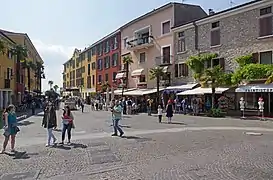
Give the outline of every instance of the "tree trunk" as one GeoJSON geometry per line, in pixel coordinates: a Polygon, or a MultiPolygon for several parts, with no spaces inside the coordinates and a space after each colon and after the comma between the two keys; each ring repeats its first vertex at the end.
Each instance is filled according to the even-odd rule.
{"type": "Polygon", "coordinates": [[[214,108],[215,106],[215,91],[216,91],[214,86],[212,86],[212,98],[211,103],[212,101],[212,106],[210,107],[214,108]]]}
{"type": "Polygon", "coordinates": [[[160,81],[160,76],[157,76],[156,79],[157,93],[157,106],[160,105],[160,98],[161,100],[160,95],[159,89],[160,81]]]}
{"type": "Polygon", "coordinates": [[[30,95],[31,87],[31,80],[30,73],[30,69],[28,66],[27,71],[28,85],[28,89],[30,95]]]}

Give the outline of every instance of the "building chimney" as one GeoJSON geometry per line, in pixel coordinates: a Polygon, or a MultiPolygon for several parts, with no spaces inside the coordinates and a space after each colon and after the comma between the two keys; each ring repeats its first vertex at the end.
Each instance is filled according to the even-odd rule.
{"type": "Polygon", "coordinates": [[[213,15],[215,13],[213,9],[209,9],[209,15],[213,15]]]}

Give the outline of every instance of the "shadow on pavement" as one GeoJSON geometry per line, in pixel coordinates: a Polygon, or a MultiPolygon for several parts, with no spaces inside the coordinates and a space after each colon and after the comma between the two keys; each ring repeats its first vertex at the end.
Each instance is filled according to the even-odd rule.
{"type": "Polygon", "coordinates": [[[53,131],[60,132],[62,132],[62,129],[56,129],[58,128],[54,129],[53,130],[53,131]]]}
{"type": "Polygon", "coordinates": [[[17,121],[21,121],[28,118],[32,116],[40,116],[39,112],[40,113],[43,112],[43,109],[36,109],[35,111],[35,115],[32,115],[32,111],[33,110],[29,109],[25,112],[16,112],[16,116],[18,117],[22,117],[17,121]]]}
{"type": "Polygon", "coordinates": [[[187,125],[187,124],[180,122],[172,122],[170,123],[166,122],[162,122],[162,124],[168,124],[181,125],[187,125]]]}
{"type": "Polygon", "coordinates": [[[22,122],[18,122],[17,125],[20,126],[27,126],[35,123],[31,121],[24,121],[22,122]]]}
{"type": "Polygon", "coordinates": [[[38,155],[38,153],[28,153],[25,151],[21,151],[23,152],[16,151],[15,153],[11,153],[5,152],[6,155],[13,157],[13,159],[28,159],[31,157],[29,156],[38,155]]]}
{"type": "Polygon", "coordinates": [[[132,118],[129,116],[123,115],[122,118],[132,118]]]}
{"type": "Polygon", "coordinates": [[[135,136],[123,136],[120,138],[131,140],[136,140],[137,142],[141,142],[150,141],[153,139],[151,138],[147,138],[135,136]]]}
{"type": "MultiPolygon", "coordinates": [[[[131,128],[131,126],[127,125],[120,125],[120,127],[125,128],[131,128]]],[[[112,124],[109,126],[112,127],[114,125],[112,124]]]]}
{"type": "Polygon", "coordinates": [[[84,149],[87,148],[87,145],[86,145],[79,143],[71,143],[70,147],[71,146],[74,148],[80,148],[84,149]]]}
{"type": "Polygon", "coordinates": [[[71,147],[60,144],[57,144],[55,145],[51,147],[53,148],[65,150],[71,150],[71,147]]]}

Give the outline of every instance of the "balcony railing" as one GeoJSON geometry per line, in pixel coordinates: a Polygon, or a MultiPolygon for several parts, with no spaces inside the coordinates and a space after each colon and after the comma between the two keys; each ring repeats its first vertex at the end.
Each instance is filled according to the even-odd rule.
{"type": "Polygon", "coordinates": [[[128,46],[128,50],[129,49],[135,50],[149,47],[154,45],[153,38],[152,36],[146,36],[148,37],[136,38],[127,42],[128,46]]]}
{"type": "Polygon", "coordinates": [[[172,64],[172,56],[168,55],[170,56],[160,56],[155,58],[155,62],[156,66],[168,66],[172,64]]]}

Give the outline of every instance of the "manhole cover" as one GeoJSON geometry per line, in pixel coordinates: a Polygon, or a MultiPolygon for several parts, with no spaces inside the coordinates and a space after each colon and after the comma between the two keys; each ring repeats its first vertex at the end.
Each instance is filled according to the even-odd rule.
{"type": "Polygon", "coordinates": [[[92,165],[97,164],[111,163],[116,162],[120,162],[120,159],[115,156],[116,155],[110,154],[112,155],[103,155],[91,157],[91,163],[92,165]]]}
{"type": "Polygon", "coordinates": [[[1,180],[28,180],[37,179],[39,175],[39,171],[30,171],[28,172],[16,173],[6,174],[2,175],[1,180]]]}

